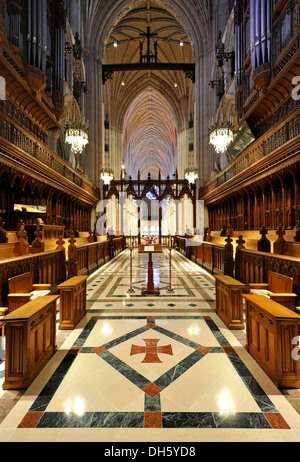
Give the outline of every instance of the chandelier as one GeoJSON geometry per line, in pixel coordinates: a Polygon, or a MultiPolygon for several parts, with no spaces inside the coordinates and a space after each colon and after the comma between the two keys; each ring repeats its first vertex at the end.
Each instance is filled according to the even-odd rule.
{"type": "Polygon", "coordinates": [[[72,151],[76,154],[81,154],[84,149],[88,143],[88,123],[85,123],[85,118],[80,113],[79,122],[76,122],[74,115],[72,124],[67,119],[65,138],[66,143],[71,144],[72,151]]]}
{"type": "Polygon", "coordinates": [[[193,184],[198,177],[199,177],[198,170],[199,169],[193,168],[187,168],[185,171],[185,177],[189,182],[189,183],[193,184]]]}
{"type": "Polygon", "coordinates": [[[210,142],[214,147],[216,151],[216,152],[221,153],[225,151],[230,143],[232,142],[234,138],[233,125],[229,122],[223,123],[223,122],[219,124],[217,122],[215,125],[210,128],[210,142]]]}
{"type": "Polygon", "coordinates": [[[114,173],[112,169],[106,168],[108,169],[105,168],[101,169],[100,178],[104,183],[105,185],[109,185],[114,178],[114,173]]]}
{"type": "Polygon", "coordinates": [[[104,185],[109,185],[114,178],[114,172],[109,166],[109,125],[108,114],[106,114],[106,119],[104,124],[105,126],[105,153],[104,164],[104,168],[101,169],[100,174],[100,178],[104,183],[104,185]]]}

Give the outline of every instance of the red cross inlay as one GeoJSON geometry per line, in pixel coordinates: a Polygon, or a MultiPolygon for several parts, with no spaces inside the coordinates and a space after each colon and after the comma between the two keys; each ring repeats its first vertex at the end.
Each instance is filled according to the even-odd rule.
{"type": "Polygon", "coordinates": [[[143,339],[146,345],[145,347],[142,346],[132,345],[130,355],[145,354],[145,357],[142,363],[162,363],[157,354],[164,354],[173,355],[172,347],[171,345],[161,346],[157,346],[160,339],[143,339]]]}

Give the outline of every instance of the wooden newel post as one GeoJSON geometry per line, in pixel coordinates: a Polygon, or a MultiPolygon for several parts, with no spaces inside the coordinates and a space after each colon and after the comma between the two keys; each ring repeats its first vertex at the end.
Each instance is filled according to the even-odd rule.
{"type": "Polygon", "coordinates": [[[28,237],[27,232],[25,229],[25,225],[23,221],[24,220],[20,220],[18,224],[17,238],[18,238],[20,244],[21,254],[22,255],[26,255],[30,254],[31,250],[30,251],[30,246],[28,242],[28,237]]]}
{"type": "Polygon", "coordinates": [[[278,236],[277,240],[274,242],[273,246],[273,250],[274,254],[280,254],[284,255],[284,251],[285,241],[283,236],[285,235],[285,231],[284,227],[280,224],[278,229],[276,232],[276,233],[278,236]]]}
{"type": "Polygon", "coordinates": [[[264,226],[261,227],[260,233],[262,236],[258,242],[257,243],[257,250],[259,251],[271,253],[271,244],[269,240],[268,240],[266,236],[268,233],[268,231],[266,227],[264,226]]]}
{"type": "Polygon", "coordinates": [[[133,248],[134,247],[130,246],[130,289],[126,292],[130,294],[131,293],[135,293],[134,288],[133,290],[132,275],[132,256],[133,248]]]}
{"type": "Polygon", "coordinates": [[[236,240],[237,245],[235,253],[235,280],[236,278],[239,282],[241,279],[241,262],[240,257],[241,257],[239,252],[241,249],[245,249],[245,241],[241,235],[240,235],[238,240],[236,240]]]}
{"type": "Polygon", "coordinates": [[[170,245],[169,250],[169,287],[167,291],[167,293],[171,294],[175,292],[174,291],[172,287],[172,281],[171,264],[171,255],[172,249],[170,245]]]}
{"type": "Polygon", "coordinates": [[[41,237],[41,233],[40,226],[38,223],[37,226],[35,233],[34,232],[35,237],[34,241],[32,243],[31,248],[31,252],[34,253],[40,253],[44,252],[45,248],[45,246],[44,242],[41,237]]]}
{"type": "Polygon", "coordinates": [[[77,276],[78,268],[77,248],[75,244],[76,242],[75,237],[74,239],[74,234],[72,234],[70,240],[67,242],[69,242],[68,251],[68,278],[72,277],[77,276]]]}
{"type": "Polygon", "coordinates": [[[7,235],[6,234],[6,230],[4,228],[5,224],[2,219],[2,217],[0,217],[0,243],[7,243],[8,241],[7,235]]]}
{"type": "Polygon", "coordinates": [[[233,245],[230,243],[234,240],[228,235],[225,241],[226,243],[225,247],[224,266],[224,275],[227,275],[233,277],[233,269],[234,265],[233,252],[233,245]]]}

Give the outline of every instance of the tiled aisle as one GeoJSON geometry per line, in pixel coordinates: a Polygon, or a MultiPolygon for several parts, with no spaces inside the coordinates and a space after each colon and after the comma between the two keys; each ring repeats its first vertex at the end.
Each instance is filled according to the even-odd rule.
{"type": "MultiPolygon", "coordinates": [[[[244,348],[244,332],[235,333],[228,330],[215,313],[215,293],[213,277],[179,254],[173,254],[172,268],[173,296],[167,293],[169,286],[169,262],[167,253],[154,256],[155,281],[161,289],[160,297],[141,297],[141,287],[145,285],[147,256],[135,252],[133,262],[133,285],[135,293],[130,296],[127,292],[130,286],[129,251],[125,252],[90,276],[88,287],[88,313],[73,332],[58,332],[58,351],[26,392],[8,392],[0,391],[0,441],[52,441],[154,442],[249,441],[300,441],[300,416],[244,348]]],[[[4,362],[0,366],[0,383],[3,383],[4,362]]]]}

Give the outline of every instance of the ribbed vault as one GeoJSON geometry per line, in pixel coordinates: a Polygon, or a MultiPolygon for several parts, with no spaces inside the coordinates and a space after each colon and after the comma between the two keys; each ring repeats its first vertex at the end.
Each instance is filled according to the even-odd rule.
{"type": "Polygon", "coordinates": [[[173,109],[163,95],[150,87],[139,95],[129,108],[124,121],[124,154],[123,161],[127,167],[127,173],[134,178],[139,171],[142,179],[146,178],[149,172],[153,178],[157,178],[159,171],[164,179],[171,173],[175,173],[177,161],[177,127],[173,109]]]}

